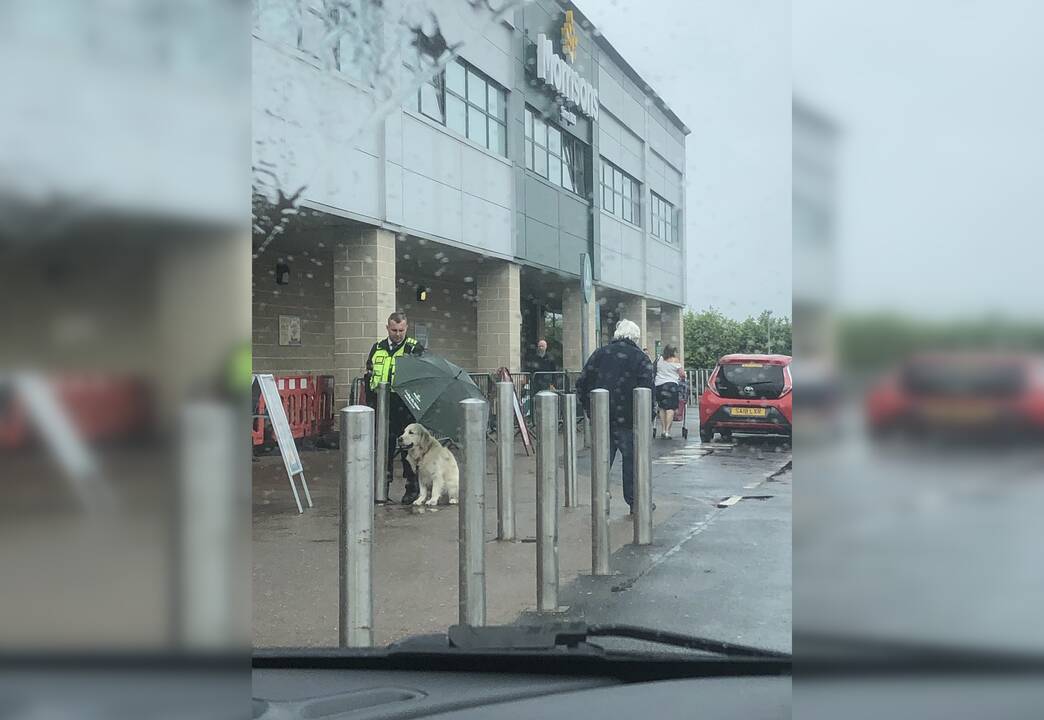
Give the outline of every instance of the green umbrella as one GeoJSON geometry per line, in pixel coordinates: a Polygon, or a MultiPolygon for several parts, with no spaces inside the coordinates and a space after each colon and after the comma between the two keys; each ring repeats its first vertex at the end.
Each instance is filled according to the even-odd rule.
{"type": "Polygon", "coordinates": [[[459,401],[470,398],[485,399],[483,393],[469,376],[467,371],[437,355],[427,352],[422,355],[404,355],[397,358],[392,388],[410,410],[416,420],[438,437],[448,437],[460,442],[459,426],[461,419],[459,401]]]}

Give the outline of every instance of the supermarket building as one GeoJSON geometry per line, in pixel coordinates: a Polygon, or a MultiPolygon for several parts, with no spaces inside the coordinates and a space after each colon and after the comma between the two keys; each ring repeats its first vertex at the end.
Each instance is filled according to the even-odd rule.
{"type": "MultiPolygon", "coordinates": [[[[564,369],[580,368],[582,313],[587,313],[591,349],[608,340],[617,318],[637,321],[650,352],[662,344],[682,344],[687,254],[685,228],[685,138],[689,130],[572,3],[536,0],[474,31],[475,11],[467,0],[433,2],[441,34],[450,48],[466,37],[453,60],[396,108],[347,142],[337,135],[338,120],[378,106],[365,69],[347,48],[323,58],[323,2],[313,2],[294,33],[277,23],[256,19],[253,39],[255,144],[272,137],[287,145],[280,157],[315,158],[315,137],[321,137],[322,170],[306,178],[300,209],[281,233],[255,233],[253,269],[253,343],[255,372],[329,374],[335,376],[337,402],[344,401],[372,343],[383,335],[385,318],[396,309],[408,313],[412,333],[432,349],[469,370],[522,369],[537,339],[547,336],[564,369]],[[595,303],[581,302],[581,254],[590,256],[595,303]],[[286,102],[287,92],[308,101],[286,102]]],[[[370,21],[388,37],[393,21],[375,10],[370,21]]]]}

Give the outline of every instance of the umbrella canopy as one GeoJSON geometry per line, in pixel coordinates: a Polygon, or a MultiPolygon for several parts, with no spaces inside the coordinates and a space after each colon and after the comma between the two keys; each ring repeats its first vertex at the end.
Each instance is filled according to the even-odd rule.
{"type": "Polygon", "coordinates": [[[423,355],[405,355],[397,358],[392,387],[410,410],[416,420],[438,437],[449,437],[459,442],[461,417],[459,401],[470,398],[485,399],[482,392],[464,369],[435,354],[426,351],[423,355]]]}

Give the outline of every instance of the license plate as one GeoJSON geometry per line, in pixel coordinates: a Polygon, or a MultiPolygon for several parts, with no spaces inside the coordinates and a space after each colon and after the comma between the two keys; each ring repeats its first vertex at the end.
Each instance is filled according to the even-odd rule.
{"type": "Polygon", "coordinates": [[[767,409],[758,407],[732,407],[729,411],[731,416],[738,417],[767,417],[767,409]]]}
{"type": "Polygon", "coordinates": [[[962,404],[932,404],[925,407],[925,414],[934,421],[957,423],[971,423],[982,422],[993,419],[995,415],[994,409],[988,405],[962,404]]]}

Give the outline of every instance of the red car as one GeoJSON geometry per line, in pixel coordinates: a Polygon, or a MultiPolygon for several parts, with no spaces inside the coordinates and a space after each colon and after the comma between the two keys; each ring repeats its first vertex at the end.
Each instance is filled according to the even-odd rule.
{"type": "Polygon", "coordinates": [[[928,431],[957,432],[968,435],[1005,434],[1030,434],[1037,437],[1044,435],[1044,358],[1027,354],[951,352],[915,355],[875,384],[866,395],[865,408],[869,429],[878,436],[897,431],[928,431]]]}
{"type": "Polygon", "coordinates": [[[726,439],[730,438],[733,432],[770,434],[792,436],[792,380],[790,372],[791,356],[758,354],[731,354],[722,357],[709,377],[706,388],[699,401],[700,428],[701,441],[710,442],[716,432],[726,439]]]}

